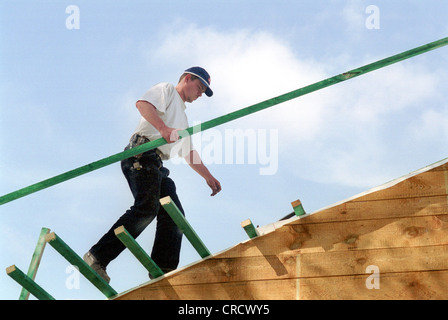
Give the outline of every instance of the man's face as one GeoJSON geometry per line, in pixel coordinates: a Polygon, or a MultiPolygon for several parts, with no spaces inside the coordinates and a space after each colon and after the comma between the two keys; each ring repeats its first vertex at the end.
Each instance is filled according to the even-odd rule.
{"type": "Polygon", "coordinates": [[[185,96],[185,101],[190,103],[194,101],[198,98],[202,96],[202,94],[206,91],[207,87],[198,79],[193,80],[192,81],[188,74],[187,76],[188,77],[184,92],[185,96]]]}

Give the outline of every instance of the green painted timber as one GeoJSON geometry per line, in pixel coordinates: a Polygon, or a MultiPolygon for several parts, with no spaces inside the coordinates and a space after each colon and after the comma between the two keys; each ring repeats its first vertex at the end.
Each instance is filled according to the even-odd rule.
{"type": "Polygon", "coordinates": [[[180,211],[176,205],[172,200],[170,196],[168,196],[161,199],[160,198],[160,202],[172,219],[177,225],[181,230],[193,246],[202,258],[205,258],[211,255],[210,251],[207,248],[191,226],[185,218],[181,211],[180,211]]]}
{"type": "Polygon", "coordinates": [[[241,226],[243,227],[250,239],[257,237],[258,235],[258,233],[256,229],[250,219],[244,220],[246,221],[241,222],[241,226]]]}
{"type": "MultiPolygon", "coordinates": [[[[179,132],[180,139],[188,136],[223,124],[293,99],[367,73],[413,57],[421,54],[448,45],[448,37],[441,39],[389,57],[340,74],[315,83],[270,99],[213,119],[197,125],[188,128],[179,132]]],[[[79,176],[141,153],[161,146],[167,143],[165,139],[161,138],[133,148],[113,155],[50,178],[0,197],[0,205],[1,205],[57,184],[79,176]]]]}
{"type": "Polygon", "coordinates": [[[18,268],[14,264],[6,269],[7,274],[24,288],[35,297],[40,300],[55,300],[54,298],[35,282],[35,281],[25,274],[18,268]]]}
{"type": "Polygon", "coordinates": [[[300,206],[297,206],[293,208],[294,210],[294,212],[296,216],[300,216],[305,214],[305,212],[302,205],[298,205],[300,206]]]}
{"type": "Polygon", "coordinates": [[[305,211],[302,205],[300,200],[297,200],[291,203],[292,204],[295,215],[298,216],[305,215],[305,211]]]}
{"type": "Polygon", "coordinates": [[[46,236],[46,241],[60,254],[72,265],[77,267],[81,274],[82,274],[96,287],[108,298],[116,295],[118,293],[100,276],[80,257],[59,237],[53,232],[46,236]]]}
{"type": "Polygon", "coordinates": [[[131,252],[142,264],[146,268],[153,278],[156,278],[163,275],[164,273],[158,266],[149,256],[144,250],[129,233],[124,227],[125,226],[120,226],[114,230],[115,234],[118,238],[131,252]]]}
{"type": "MultiPolygon", "coordinates": [[[[50,229],[43,227],[41,230],[35,250],[33,254],[27,274],[27,276],[33,280],[35,280],[35,277],[42,257],[46,242],[45,240],[45,236],[49,233],[50,229]]],[[[24,287],[23,286],[21,293],[19,297],[19,300],[28,300],[30,292],[24,287]]]]}

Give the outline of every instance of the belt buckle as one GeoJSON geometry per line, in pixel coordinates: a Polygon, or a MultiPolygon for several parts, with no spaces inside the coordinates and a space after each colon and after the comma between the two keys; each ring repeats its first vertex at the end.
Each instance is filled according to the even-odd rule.
{"type": "Polygon", "coordinates": [[[133,168],[136,170],[141,170],[143,168],[139,162],[140,161],[137,161],[133,163],[133,168]]]}

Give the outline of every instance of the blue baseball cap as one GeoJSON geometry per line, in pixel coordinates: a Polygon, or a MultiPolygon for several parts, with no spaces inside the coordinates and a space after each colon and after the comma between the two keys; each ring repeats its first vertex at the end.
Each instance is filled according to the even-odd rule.
{"type": "Polygon", "coordinates": [[[191,74],[199,78],[202,83],[207,87],[205,94],[209,97],[213,96],[213,91],[211,90],[210,85],[211,80],[209,75],[207,71],[204,69],[200,67],[192,67],[188,69],[183,72],[186,73],[191,74]]]}

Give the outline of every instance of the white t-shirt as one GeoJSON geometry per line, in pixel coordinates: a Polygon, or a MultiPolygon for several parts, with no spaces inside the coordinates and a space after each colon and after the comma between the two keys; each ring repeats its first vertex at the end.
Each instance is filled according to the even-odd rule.
{"type": "MultiPolygon", "coordinates": [[[[158,115],[168,127],[179,129],[185,129],[189,127],[188,120],[185,112],[186,106],[177,91],[174,85],[167,83],[159,83],[148,90],[139,100],[147,101],[148,102],[155,106],[158,115]]],[[[193,148],[190,137],[188,136],[174,143],[166,144],[158,148],[159,154],[163,160],[167,160],[177,155],[181,157],[186,157],[193,148]]],[[[162,137],[158,130],[154,127],[145,119],[142,116],[139,123],[134,133],[146,137],[152,141],[162,137]]]]}

